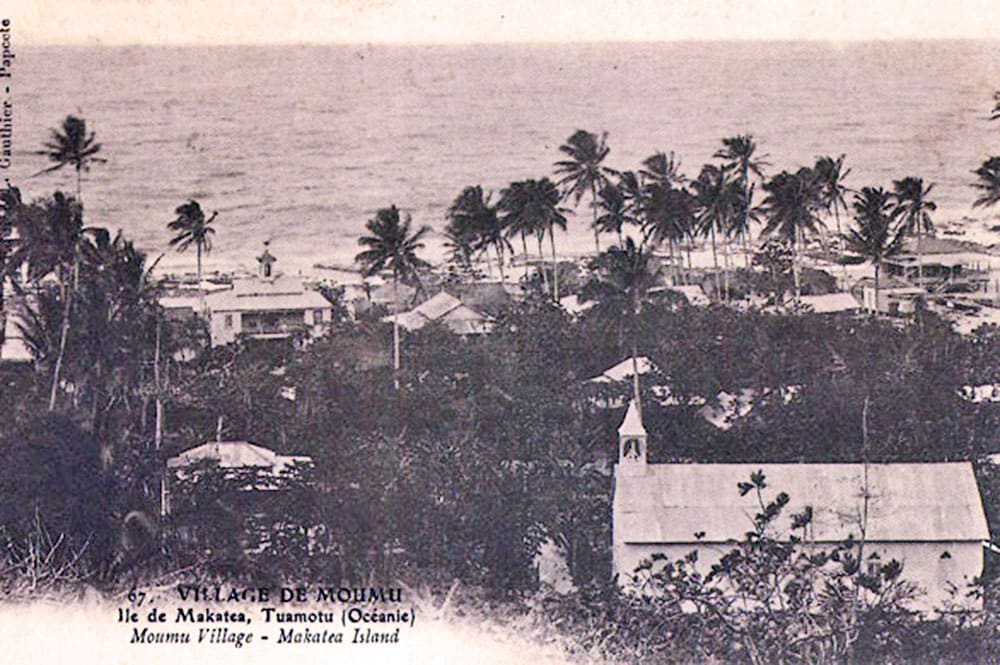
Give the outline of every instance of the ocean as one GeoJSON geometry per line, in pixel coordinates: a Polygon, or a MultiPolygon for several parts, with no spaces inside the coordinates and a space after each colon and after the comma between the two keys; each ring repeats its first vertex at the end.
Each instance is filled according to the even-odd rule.
{"type": "MultiPolygon", "coordinates": [[[[104,162],[85,174],[83,191],[88,223],[121,230],[171,270],[193,267],[194,250],[180,256],[167,247],[174,207],[191,197],[218,214],[214,245],[205,262],[210,269],[252,268],[265,239],[285,270],[305,270],[317,262],[348,264],[358,250],[357,238],[376,209],[394,203],[413,215],[414,223],[443,229],[446,208],[465,185],[479,184],[496,193],[513,180],[551,175],[560,144],[578,128],[608,133],[610,167],[633,168],[654,151],[675,151],[686,174],[693,177],[729,135],[753,133],[773,172],[811,164],[817,155],[846,155],[850,187],[891,186],[891,180],[913,175],[934,183],[938,222],[966,220],[979,231],[998,222],[994,211],[971,211],[973,170],[990,154],[1000,154],[1000,122],[988,122],[994,89],[1000,89],[1000,53],[995,42],[924,41],[875,43],[746,42],[550,45],[194,47],[19,47],[12,85],[15,158],[5,175],[29,197],[76,188],[71,170],[34,176],[48,164],[36,151],[67,114],[82,115],[103,145],[104,162]]],[[[583,206],[558,245],[566,253],[592,250],[588,208],[583,206]]],[[[435,233],[427,244],[430,256],[440,253],[440,237],[435,233]]]]}

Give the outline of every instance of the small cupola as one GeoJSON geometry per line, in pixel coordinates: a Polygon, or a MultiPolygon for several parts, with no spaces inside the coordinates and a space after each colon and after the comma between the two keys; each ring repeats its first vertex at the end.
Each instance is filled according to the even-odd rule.
{"type": "Polygon", "coordinates": [[[647,460],[647,442],[648,436],[642,422],[641,412],[637,402],[633,399],[618,430],[619,440],[619,456],[618,460],[622,470],[629,468],[644,470],[647,460]]]}
{"type": "Polygon", "coordinates": [[[273,266],[277,260],[268,250],[269,241],[264,241],[264,251],[257,259],[259,266],[259,275],[261,278],[268,279],[272,277],[273,271],[273,266]]]}

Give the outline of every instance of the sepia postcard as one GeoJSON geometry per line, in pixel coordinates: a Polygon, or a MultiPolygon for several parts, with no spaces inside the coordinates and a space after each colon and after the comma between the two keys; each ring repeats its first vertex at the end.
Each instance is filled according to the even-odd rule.
{"type": "Polygon", "coordinates": [[[0,7],[0,662],[210,663],[984,663],[1000,661],[1000,7],[978,0],[920,1],[453,0],[23,0],[0,7]]]}

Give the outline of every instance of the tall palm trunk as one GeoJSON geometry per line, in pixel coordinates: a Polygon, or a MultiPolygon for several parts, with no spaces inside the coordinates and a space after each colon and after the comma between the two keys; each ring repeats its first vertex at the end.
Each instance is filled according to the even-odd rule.
{"type": "Polygon", "coordinates": [[[491,279],[493,275],[492,268],[492,262],[489,251],[487,246],[481,254],[485,254],[487,262],[488,270],[488,275],[491,279]]]}
{"type": "Polygon", "coordinates": [[[559,282],[558,273],[559,269],[554,238],[554,227],[550,225],[549,230],[553,270],[553,285],[554,299],[557,303],[559,300],[559,282]]]}
{"type": "Polygon", "coordinates": [[[545,268],[545,263],[543,249],[543,234],[537,234],[536,238],[538,245],[538,251],[540,259],[540,263],[539,266],[542,273],[544,288],[546,293],[549,294],[550,292],[548,274],[547,270],[545,268]]]}
{"type": "Polygon", "coordinates": [[[205,295],[204,293],[202,273],[202,244],[200,241],[196,243],[197,261],[197,275],[200,311],[203,316],[206,311],[205,295]]]}
{"type": "Polygon", "coordinates": [[[879,302],[880,280],[880,262],[876,262],[874,265],[875,276],[874,289],[874,304],[873,311],[875,316],[877,316],[879,312],[879,302]]]}
{"type": "Polygon", "coordinates": [[[752,231],[750,227],[749,216],[751,201],[751,190],[749,184],[749,168],[745,163],[742,174],[744,193],[744,206],[742,223],[739,234],[739,239],[744,253],[745,267],[748,271],[751,266],[748,247],[752,238],[752,231]]]}
{"type": "Polygon", "coordinates": [[[505,277],[503,255],[501,246],[498,244],[494,246],[497,254],[499,272],[500,272],[501,283],[504,284],[506,280],[505,277]]]}
{"type": "Polygon", "coordinates": [[[523,254],[524,274],[524,278],[527,279],[529,272],[529,268],[528,253],[526,241],[526,235],[522,230],[521,235],[523,254]]]}
{"type": "Polygon", "coordinates": [[[638,294],[634,294],[633,299],[631,317],[631,334],[632,358],[633,380],[633,397],[635,401],[639,417],[641,422],[642,416],[641,393],[637,359],[638,351],[638,333],[637,329],[638,321],[638,313],[640,305],[638,294]]]}
{"type": "Polygon", "coordinates": [[[592,227],[594,229],[595,245],[596,253],[600,254],[601,250],[599,236],[599,230],[597,224],[597,209],[596,200],[597,194],[596,189],[596,185],[593,181],[591,184],[591,195],[592,193],[591,203],[593,216],[592,227]]]}
{"type": "Polygon", "coordinates": [[[673,237],[669,237],[668,240],[669,253],[671,266],[673,273],[673,281],[675,286],[680,284],[678,266],[675,257],[675,243],[673,237]]]}
{"type": "MultiPolygon", "coordinates": [[[[162,394],[161,371],[161,322],[158,316],[156,322],[154,361],[154,375],[155,405],[154,448],[157,452],[162,448],[164,414],[162,394]]],[[[165,470],[160,476],[160,515],[165,516],[167,512],[167,480],[165,470]]]]}
{"type": "Polygon", "coordinates": [[[730,240],[727,233],[723,243],[723,271],[722,275],[723,279],[723,300],[728,303],[730,299],[730,287],[729,272],[731,267],[730,240]]]}
{"type": "Polygon", "coordinates": [[[795,295],[795,302],[798,303],[801,298],[801,276],[800,272],[801,268],[800,264],[801,258],[800,254],[801,250],[801,243],[800,239],[801,233],[799,229],[794,230],[793,255],[793,276],[795,295]]]}
{"type": "Polygon", "coordinates": [[[839,210],[837,204],[834,204],[834,208],[835,224],[836,224],[840,254],[839,259],[841,263],[844,283],[844,289],[847,290],[848,286],[848,275],[846,263],[844,261],[844,255],[846,247],[839,218],[839,210]]]}
{"type": "Polygon", "coordinates": [[[400,386],[399,375],[401,367],[400,350],[399,317],[398,280],[398,276],[394,274],[393,279],[393,299],[394,303],[393,326],[393,349],[394,387],[398,390],[400,386]]]}
{"type": "Polygon", "coordinates": [[[64,359],[70,324],[72,301],[72,296],[78,285],[79,279],[79,258],[74,256],[73,280],[74,284],[72,288],[64,288],[64,305],[61,326],[59,349],[54,370],[48,405],[48,411],[54,411],[55,407],[57,391],[64,359]]]}
{"type": "Polygon", "coordinates": [[[918,284],[922,289],[924,285],[923,276],[922,251],[922,229],[920,224],[918,221],[917,232],[917,243],[918,265],[918,284]]]}
{"type": "Polygon", "coordinates": [[[715,290],[716,300],[721,299],[722,295],[721,296],[722,287],[720,279],[720,274],[717,251],[715,227],[714,222],[710,224],[710,237],[712,249],[714,272],[715,290]]]}

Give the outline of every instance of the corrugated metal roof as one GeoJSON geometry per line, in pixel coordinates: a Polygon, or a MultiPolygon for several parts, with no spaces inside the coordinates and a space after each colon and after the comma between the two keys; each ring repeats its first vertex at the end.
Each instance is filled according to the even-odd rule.
{"type": "Polygon", "coordinates": [[[460,300],[446,292],[442,291],[416,307],[412,311],[425,317],[429,320],[437,320],[462,304],[460,300]]]}
{"type": "MultiPolygon", "coordinates": [[[[760,509],[754,491],[741,498],[736,487],[758,469],[764,472],[768,488],[763,491],[766,501],[785,491],[791,499],[778,526],[788,532],[791,515],[811,506],[815,514],[811,535],[818,541],[838,541],[850,533],[860,536],[865,466],[860,464],[651,464],[644,475],[617,476],[614,500],[616,540],[637,544],[696,543],[695,532],[705,532],[700,542],[719,543],[741,538],[752,529],[752,518],[760,509]]],[[[868,464],[868,505],[867,540],[884,542],[979,541],[990,537],[971,463],[905,464],[868,464]]]]}
{"type": "MultiPolygon", "coordinates": [[[[633,374],[633,359],[630,357],[604,371],[602,374],[588,380],[588,382],[601,383],[617,382],[630,380],[633,374]]],[[[635,365],[640,376],[642,376],[653,371],[658,371],[654,363],[647,356],[637,356],[635,359],[635,365]]]]}
{"type": "MultiPolygon", "coordinates": [[[[439,321],[447,325],[449,329],[458,334],[478,334],[489,332],[491,325],[489,319],[482,314],[466,306],[458,299],[442,291],[412,310],[400,313],[398,319],[400,326],[407,330],[412,331],[418,330],[431,321],[439,321]]],[[[387,315],[380,320],[390,323],[394,320],[394,315],[387,315]]]]}
{"type": "Polygon", "coordinates": [[[294,463],[308,463],[312,461],[309,457],[282,456],[267,448],[245,441],[215,441],[205,443],[185,451],[167,460],[167,468],[180,468],[190,466],[206,460],[216,461],[220,468],[246,468],[250,467],[267,468],[277,472],[294,463]]]}
{"type": "Polygon", "coordinates": [[[215,312],[244,311],[276,311],[318,309],[328,309],[332,306],[322,295],[315,291],[308,291],[304,290],[298,293],[258,294],[249,294],[241,295],[230,291],[211,295],[205,298],[210,311],[215,312]]]}
{"type": "Polygon", "coordinates": [[[855,311],[860,309],[860,305],[856,299],[849,293],[832,293],[821,295],[801,296],[800,299],[801,304],[808,306],[816,313],[831,313],[849,311],[855,311]]]}
{"type": "Polygon", "coordinates": [[[707,305],[711,302],[700,285],[678,285],[676,286],[665,287],[666,290],[675,292],[684,296],[691,305],[707,305]]]}

